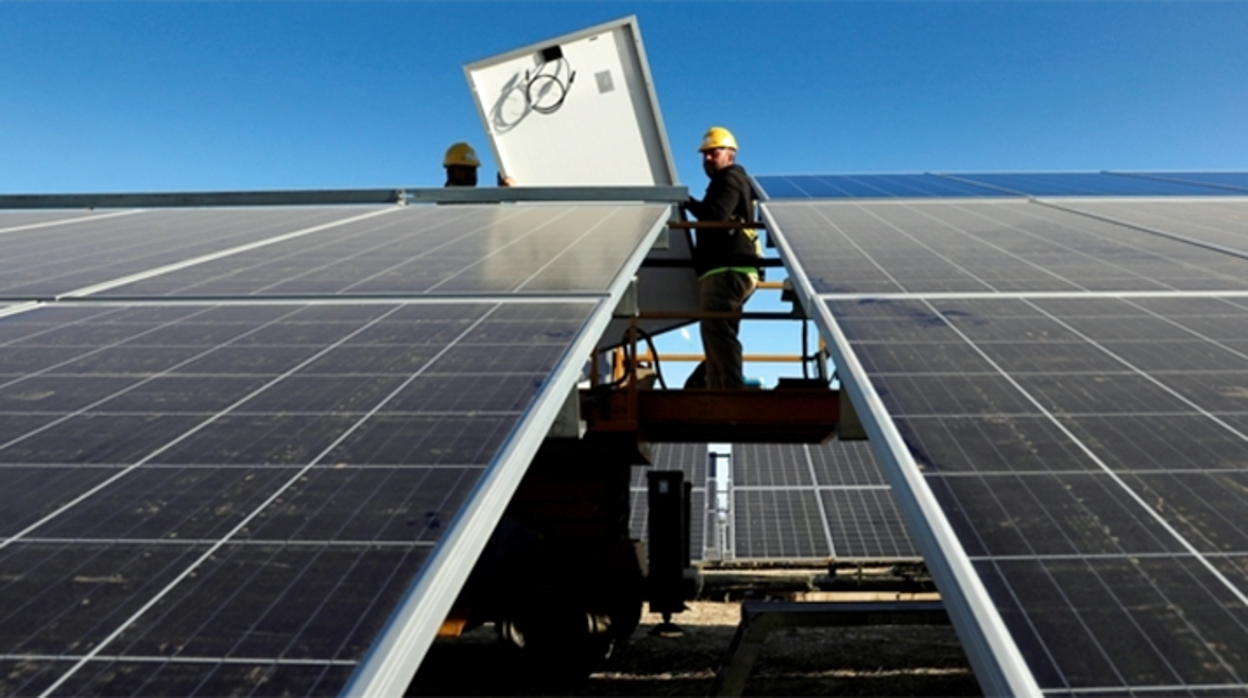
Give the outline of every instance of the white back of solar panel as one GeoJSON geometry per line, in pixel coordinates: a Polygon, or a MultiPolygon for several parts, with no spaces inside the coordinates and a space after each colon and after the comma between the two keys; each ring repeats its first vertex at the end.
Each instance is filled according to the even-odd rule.
{"type": "Polygon", "coordinates": [[[675,185],[676,175],[636,20],[631,16],[468,64],[463,68],[503,175],[514,177],[520,186],[675,185]]]}

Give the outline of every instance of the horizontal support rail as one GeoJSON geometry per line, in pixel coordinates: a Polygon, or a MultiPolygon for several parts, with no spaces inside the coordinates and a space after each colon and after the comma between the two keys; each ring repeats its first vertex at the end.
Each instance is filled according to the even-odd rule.
{"type": "Polygon", "coordinates": [[[406,190],[407,200],[412,203],[478,203],[523,202],[576,203],[581,202],[639,202],[676,204],[688,199],[688,188],[683,186],[588,186],[566,187],[517,187],[452,187],[433,189],[426,188],[406,190]]]}
{"type": "MultiPolygon", "coordinates": [[[[695,262],[691,259],[660,259],[645,259],[642,264],[642,268],[691,268],[695,266],[695,262]]],[[[783,260],[778,258],[744,258],[732,261],[733,266],[765,268],[781,268],[785,266],[783,260]]]]}
{"type": "Polygon", "coordinates": [[[404,204],[413,203],[462,203],[541,202],[564,203],[597,202],[641,202],[675,204],[688,199],[688,188],[681,186],[597,186],[593,187],[476,187],[351,189],[113,193],[0,194],[0,209],[65,209],[298,205],[404,204]]]}
{"type": "MultiPolygon", "coordinates": [[[[789,355],[783,354],[747,354],[742,357],[744,362],[782,363],[793,363],[802,361],[806,358],[796,354],[789,355]]],[[[674,353],[670,354],[658,354],[658,360],[666,362],[700,362],[706,358],[703,354],[693,353],[674,353]]],[[[651,361],[655,360],[655,355],[648,352],[638,357],[638,361],[651,361]]]]}
{"type": "Polygon", "coordinates": [[[617,315],[616,319],[626,319],[634,317],[640,320],[692,320],[715,319],[768,320],[785,320],[789,321],[805,319],[804,315],[793,312],[766,312],[762,311],[750,312],[711,311],[653,310],[643,310],[634,315],[617,315]]]}
{"type": "Polygon", "coordinates": [[[825,386],[771,389],[717,389],[582,391],[581,413],[592,433],[636,432],[649,442],[692,443],[724,442],[736,443],[822,443],[835,436],[842,412],[840,393],[825,386]]]}

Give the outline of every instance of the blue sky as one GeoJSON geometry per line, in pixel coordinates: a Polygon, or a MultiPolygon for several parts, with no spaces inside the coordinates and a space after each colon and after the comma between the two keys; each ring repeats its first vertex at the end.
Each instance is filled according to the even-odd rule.
{"type": "Polygon", "coordinates": [[[1248,167],[1248,3],[573,3],[0,3],[0,192],[106,191],[439,185],[439,159],[448,142],[464,139],[489,152],[462,70],[462,64],[619,16],[637,14],[681,179],[699,189],[702,177],[693,148],[708,124],[732,127],[742,144],[741,160],[755,174],[952,170],[1248,167]]]}
{"type": "MultiPolygon", "coordinates": [[[[695,146],[709,124],[728,125],[741,143],[740,161],[754,174],[985,170],[1248,169],[1248,3],[1025,3],[658,2],[137,3],[0,2],[0,193],[326,188],[441,185],[440,156],[451,141],[468,140],[488,159],[489,147],[463,74],[463,64],[629,14],[637,15],[680,177],[697,193],[705,186],[695,146]]],[[[747,333],[748,351],[797,351],[793,335],[768,328],[747,333]]],[[[677,336],[666,342],[681,350],[695,347],[677,336]]],[[[758,366],[749,373],[773,375],[773,367],[758,366]]],[[[753,308],[775,306],[760,297],[753,308]]]]}

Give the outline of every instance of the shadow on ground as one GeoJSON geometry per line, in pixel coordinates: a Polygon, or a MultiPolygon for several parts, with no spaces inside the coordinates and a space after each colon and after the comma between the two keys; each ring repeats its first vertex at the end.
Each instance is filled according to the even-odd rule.
{"type": "MultiPolygon", "coordinates": [[[[710,691],[715,674],[735,632],[736,604],[698,604],[680,638],[664,638],[649,634],[656,619],[648,615],[627,644],[586,680],[557,681],[496,641],[492,627],[480,628],[456,640],[435,642],[410,688],[409,695],[704,696],[710,691]]],[[[973,696],[982,695],[953,629],[946,626],[889,626],[877,627],[785,629],[771,633],[746,686],[745,695],[900,696],[973,696]]]]}

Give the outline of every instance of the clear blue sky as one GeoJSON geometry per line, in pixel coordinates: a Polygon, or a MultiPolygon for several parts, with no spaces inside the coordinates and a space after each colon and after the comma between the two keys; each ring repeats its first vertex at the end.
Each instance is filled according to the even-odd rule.
{"type": "MultiPolygon", "coordinates": [[[[255,3],[0,3],[0,193],[440,186],[442,152],[451,141],[469,140],[488,158],[488,145],[462,71],[463,64],[628,14],[637,15],[680,176],[697,193],[705,186],[695,146],[710,124],[730,126],[741,144],[740,161],[755,174],[951,170],[1248,169],[1248,3],[842,3],[838,2],[538,3],[521,2],[255,3]]],[[[791,335],[778,344],[771,329],[747,333],[748,351],[797,351],[791,335]]],[[[677,335],[664,344],[694,350],[677,335]]],[[[772,368],[759,365],[746,372],[770,376],[772,368]]],[[[774,307],[760,297],[752,307],[774,307]]]]}
{"type": "Polygon", "coordinates": [[[1248,3],[772,3],[750,2],[628,3],[18,3],[0,2],[0,193],[440,185],[440,155],[451,140],[470,140],[486,155],[489,149],[461,69],[462,64],[627,14],[637,14],[680,174],[696,190],[703,185],[694,147],[708,124],[732,127],[742,144],[741,161],[755,174],[953,170],[1147,168],[1248,168],[1248,3]]]}

